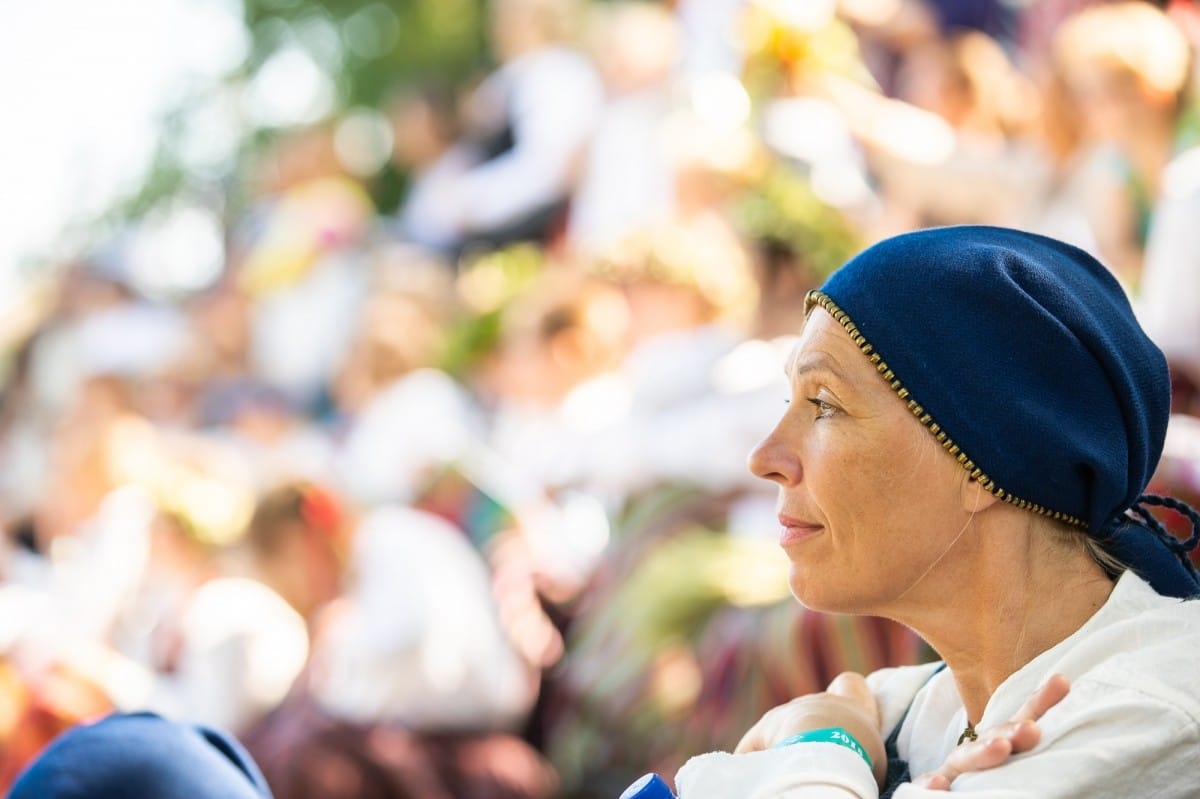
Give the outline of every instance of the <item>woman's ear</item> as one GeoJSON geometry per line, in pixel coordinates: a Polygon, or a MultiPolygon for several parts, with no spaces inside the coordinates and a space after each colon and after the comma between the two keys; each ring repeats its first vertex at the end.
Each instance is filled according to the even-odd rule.
{"type": "Polygon", "coordinates": [[[980,482],[964,473],[964,478],[961,483],[960,496],[963,509],[971,514],[984,510],[1000,500],[996,495],[984,488],[980,482]]]}

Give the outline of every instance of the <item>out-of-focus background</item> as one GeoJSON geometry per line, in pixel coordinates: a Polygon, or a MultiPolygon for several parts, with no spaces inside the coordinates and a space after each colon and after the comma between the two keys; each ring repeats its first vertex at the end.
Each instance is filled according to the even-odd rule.
{"type": "Polygon", "coordinates": [[[1167,451],[1152,487],[1194,501],[1200,496],[1200,119],[1197,92],[1198,4],[1064,0],[339,0],[45,0],[0,10],[0,416],[0,789],[56,732],[114,709],[151,709],[232,729],[259,759],[278,799],[362,797],[612,797],[649,769],[669,775],[691,753],[732,746],[767,707],[824,686],[839,671],[913,662],[931,656],[909,632],[883,621],[806,612],[789,597],[769,488],[746,473],[745,456],[782,411],[782,362],[801,321],[804,294],[859,248],[890,234],[933,224],[992,223],[1045,232],[1090,250],[1112,269],[1171,363],[1176,390],[1167,451]]]}

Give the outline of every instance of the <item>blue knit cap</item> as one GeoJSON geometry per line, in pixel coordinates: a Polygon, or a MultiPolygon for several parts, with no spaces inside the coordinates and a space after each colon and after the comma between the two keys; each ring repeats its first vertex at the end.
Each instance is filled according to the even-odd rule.
{"type": "Polygon", "coordinates": [[[115,714],[91,725],[75,727],[61,735],[27,768],[14,785],[8,799],[215,799],[271,799],[271,793],[255,762],[235,740],[215,730],[169,721],[151,713],[115,714]]]}
{"type": "Polygon", "coordinates": [[[1200,580],[1186,555],[1198,538],[1196,533],[1185,545],[1167,533],[1141,504],[1163,504],[1189,516],[1195,526],[1200,517],[1187,506],[1171,499],[1141,496],[1161,456],[1169,413],[1170,387],[1166,359],[1139,327],[1122,288],[1103,265],[1082,250],[1049,238],[1015,230],[981,226],[963,226],[923,230],[894,237],[870,247],[833,274],[820,290],[809,294],[808,307],[821,306],[839,321],[921,422],[984,488],[1009,503],[1084,529],[1166,596],[1200,595],[1200,580]]]}

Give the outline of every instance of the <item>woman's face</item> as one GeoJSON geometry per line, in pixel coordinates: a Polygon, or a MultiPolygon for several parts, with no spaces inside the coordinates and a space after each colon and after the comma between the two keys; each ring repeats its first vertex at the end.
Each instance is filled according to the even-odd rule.
{"type": "Polygon", "coordinates": [[[963,505],[964,470],[923,427],[836,320],[816,307],[806,322],[787,369],[791,385],[791,399],[780,421],[749,457],[752,472],[779,485],[780,543],[791,562],[790,583],[793,594],[805,605],[819,610],[891,615],[902,607],[901,600],[928,594],[929,580],[940,582],[953,559],[951,551],[971,514],[963,505]]]}

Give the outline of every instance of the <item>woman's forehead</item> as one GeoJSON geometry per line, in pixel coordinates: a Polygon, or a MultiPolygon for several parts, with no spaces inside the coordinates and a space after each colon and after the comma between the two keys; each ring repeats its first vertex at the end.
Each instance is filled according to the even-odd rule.
{"type": "Polygon", "coordinates": [[[794,379],[808,372],[819,371],[831,373],[847,382],[851,382],[854,376],[863,374],[863,367],[868,365],[861,353],[845,331],[827,312],[820,308],[814,308],[804,322],[800,335],[789,356],[785,372],[794,379]]]}

